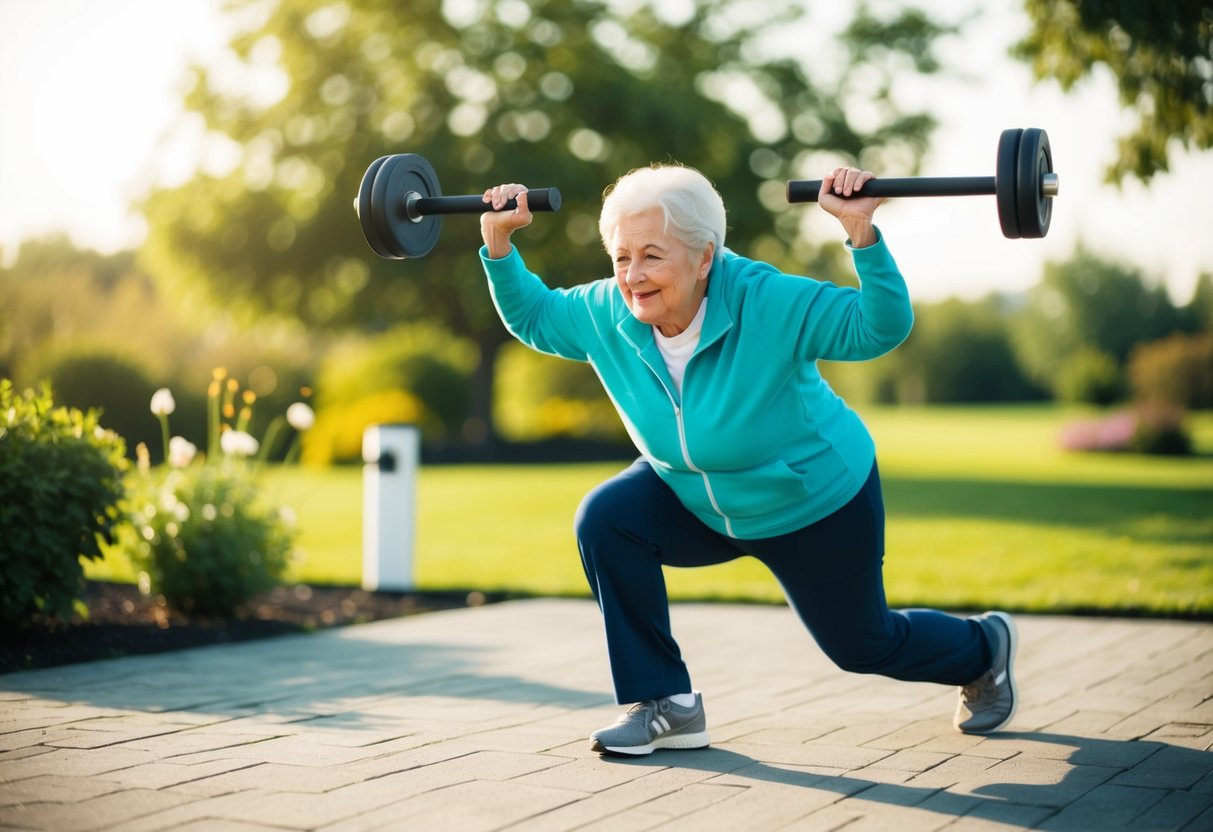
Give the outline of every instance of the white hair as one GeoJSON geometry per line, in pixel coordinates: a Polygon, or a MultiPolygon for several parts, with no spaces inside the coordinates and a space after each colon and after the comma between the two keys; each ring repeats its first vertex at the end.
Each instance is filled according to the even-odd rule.
{"type": "Polygon", "coordinates": [[[709,243],[714,244],[714,258],[722,257],[726,226],[726,213],[722,198],[710,181],[696,169],[677,164],[655,164],[629,172],[606,190],[598,228],[609,255],[611,241],[621,219],[653,209],[661,210],[665,219],[665,228],[687,247],[693,259],[704,251],[709,243]]]}

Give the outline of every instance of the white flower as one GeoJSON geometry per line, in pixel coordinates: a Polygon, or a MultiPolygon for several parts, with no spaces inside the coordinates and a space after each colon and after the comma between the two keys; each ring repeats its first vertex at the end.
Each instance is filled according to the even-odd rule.
{"type": "Polygon", "coordinates": [[[222,451],[226,454],[246,457],[256,454],[259,447],[258,441],[248,433],[243,431],[229,430],[222,434],[220,442],[222,451]]]}
{"type": "Polygon", "coordinates": [[[302,402],[297,402],[290,405],[286,412],[286,417],[289,424],[298,431],[305,431],[313,426],[315,419],[314,412],[310,406],[302,402]]]}
{"type": "Polygon", "coordinates": [[[197,446],[180,436],[174,436],[170,439],[169,448],[169,463],[171,467],[182,468],[188,466],[197,453],[197,446]]]}
{"type": "Polygon", "coordinates": [[[172,414],[175,409],[175,401],[171,391],[167,388],[159,388],[153,395],[150,406],[151,412],[157,416],[166,416],[172,414]]]}

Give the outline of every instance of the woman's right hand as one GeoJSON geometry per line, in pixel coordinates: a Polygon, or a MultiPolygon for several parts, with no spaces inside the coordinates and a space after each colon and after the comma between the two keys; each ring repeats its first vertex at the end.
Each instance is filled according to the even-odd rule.
{"type": "Polygon", "coordinates": [[[503,184],[487,190],[482,198],[489,210],[481,215],[481,226],[482,236],[490,258],[499,259],[508,255],[512,249],[510,238],[515,231],[530,224],[533,217],[527,202],[527,188],[518,184],[503,184]],[[517,198],[517,207],[511,211],[498,210],[508,201],[517,198]]]}

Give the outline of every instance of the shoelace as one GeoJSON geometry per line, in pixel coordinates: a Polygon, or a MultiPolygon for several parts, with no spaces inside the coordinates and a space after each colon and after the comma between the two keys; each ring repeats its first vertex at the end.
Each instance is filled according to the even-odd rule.
{"type": "Polygon", "coordinates": [[[971,684],[962,687],[962,698],[966,706],[971,710],[976,710],[987,707],[993,703],[997,695],[997,686],[994,682],[994,676],[992,671],[988,671],[971,684]]]}
{"type": "Polygon", "coordinates": [[[618,722],[622,723],[632,721],[635,716],[643,716],[645,724],[652,718],[652,713],[656,712],[658,703],[652,699],[647,701],[639,702],[632,705],[624,715],[619,718],[618,722]]]}

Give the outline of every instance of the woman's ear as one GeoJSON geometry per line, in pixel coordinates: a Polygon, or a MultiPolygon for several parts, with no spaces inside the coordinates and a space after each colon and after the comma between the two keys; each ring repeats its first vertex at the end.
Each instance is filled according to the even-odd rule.
{"type": "Polygon", "coordinates": [[[697,278],[701,280],[705,280],[709,274],[714,259],[715,249],[714,242],[709,241],[706,245],[701,256],[701,260],[697,268],[697,278]]]}

